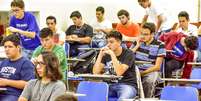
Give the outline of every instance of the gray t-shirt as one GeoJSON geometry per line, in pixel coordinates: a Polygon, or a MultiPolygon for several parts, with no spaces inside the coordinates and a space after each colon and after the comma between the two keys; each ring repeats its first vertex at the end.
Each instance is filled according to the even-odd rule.
{"type": "Polygon", "coordinates": [[[25,98],[29,101],[54,101],[55,98],[60,95],[64,94],[66,90],[65,84],[61,81],[52,82],[45,84],[42,83],[41,80],[35,79],[34,80],[30,80],[26,86],[25,87],[21,95],[21,96],[25,98]]]}

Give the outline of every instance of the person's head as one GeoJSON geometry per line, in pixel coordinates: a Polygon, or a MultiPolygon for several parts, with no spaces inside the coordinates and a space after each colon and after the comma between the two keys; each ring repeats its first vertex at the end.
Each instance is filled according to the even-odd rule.
{"type": "Polygon", "coordinates": [[[141,32],[140,35],[140,39],[142,42],[146,42],[145,43],[150,41],[154,36],[155,30],[156,32],[156,27],[154,23],[145,23],[142,27],[140,31],[141,32]]]}
{"type": "Polygon", "coordinates": [[[53,16],[48,16],[46,19],[46,23],[49,29],[50,28],[52,30],[54,30],[56,27],[56,18],[53,16]]]}
{"type": "Polygon", "coordinates": [[[57,101],[78,101],[78,100],[74,93],[70,92],[66,92],[65,94],[59,96],[54,100],[57,101]]]}
{"type": "Polygon", "coordinates": [[[185,47],[188,49],[192,50],[196,50],[198,47],[198,38],[195,36],[189,36],[184,39],[185,47]]]}
{"type": "Polygon", "coordinates": [[[10,5],[11,7],[11,11],[13,14],[17,19],[21,19],[24,15],[24,5],[25,7],[23,0],[13,0],[10,5]]]}
{"type": "Polygon", "coordinates": [[[130,18],[129,13],[129,12],[123,9],[119,11],[118,11],[117,15],[120,21],[123,25],[127,24],[130,18]]]}
{"type": "Polygon", "coordinates": [[[182,11],[178,14],[178,18],[180,26],[180,27],[185,28],[189,27],[188,26],[189,20],[189,15],[186,11],[182,11]]]}
{"type": "Polygon", "coordinates": [[[144,8],[146,9],[147,8],[150,6],[151,2],[150,0],[138,0],[139,5],[144,8]]]}
{"type": "Polygon", "coordinates": [[[21,55],[21,51],[20,40],[19,36],[15,34],[12,34],[8,36],[3,39],[2,44],[4,46],[5,52],[8,58],[10,59],[14,59],[21,55]]]}
{"type": "Polygon", "coordinates": [[[121,33],[117,31],[114,30],[112,31],[108,34],[106,36],[107,41],[107,45],[109,48],[110,49],[113,51],[114,51],[120,47],[121,47],[122,37],[121,33]]]}
{"type": "Polygon", "coordinates": [[[51,79],[51,81],[61,80],[62,79],[62,75],[59,67],[59,61],[57,57],[54,53],[45,51],[43,52],[37,57],[35,62],[34,63],[36,67],[35,70],[36,75],[38,79],[47,78],[51,79]]]}
{"type": "Polygon", "coordinates": [[[70,16],[70,17],[72,20],[74,24],[74,25],[78,26],[82,24],[82,16],[80,12],[78,11],[73,11],[70,16]]]}
{"type": "Polygon", "coordinates": [[[48,50],[52,48],[54,46],[53,33],[51,29],[47,28],[43,28],[40,32],[39,36],[41,41],[42,46],[43,48],[48,50]]]}
{"type": "Polygon", "coordinates": [[[96,16],[98,20],[102,20],[103,19],[105,10],[104,9],[102,6],[100,6],[96,8],[96,16]]]}

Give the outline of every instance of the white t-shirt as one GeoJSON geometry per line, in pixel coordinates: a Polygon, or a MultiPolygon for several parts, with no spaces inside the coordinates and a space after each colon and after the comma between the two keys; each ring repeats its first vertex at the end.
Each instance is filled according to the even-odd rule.
{"type": "Polygon", "coordinates": [[[103,32],[101,33],[95,32],[95,29],[104,29],[111,28],[112,30],[112,23],[108,20],[106,19],[101,22],[96,21],[98,20],[93,20],[91,24],[91,26],[92,26],[94,30],[95,36],[100,38],[103,37],[104,33],[103,32]]]}
{"type": "Polygon", "coordinates": [[[145,9],[146,16],[147,15],[148,15],[152,21],[156,24],[157,24],[157,19],[159,15],[163,15],[162,16],[164,20],[164,21],[161,25],[159,29],[159,31],[170,29],[172,27],[171,23],[168,19],[166,14],[164,13],[164,9],[160,6],[154,5],[156,4],[151,3],[151,6],[150,7],[145,9]]]}
{"type": "Polygon", "coordinates": [[[189,36],[198,36],[197,30],[198,32],[197,26],[190,24],[188,24],[188,30],[184,31],[181,27],[177,29],[177,32],[181,32],[186,35],[189,36]]]}

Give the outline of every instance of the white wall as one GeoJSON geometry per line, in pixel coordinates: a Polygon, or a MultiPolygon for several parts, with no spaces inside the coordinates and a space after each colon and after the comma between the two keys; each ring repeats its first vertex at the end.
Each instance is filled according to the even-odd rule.
{"type": "MultiPolygon", "coordinates": [[[[69,17],[72,11],[76,10],[80,11],[83,17],[83,18],[86,22],[90,22],[91,20],[95,18],[95,11],[96,7],[100,5],[104,7],[106,11],[106,18],[107,18],[113,22],[118,22],[117,16],[116,15],[119,9],[125,9],[129,11],[131,16],[132,21],[140,22],[144,14],[144,9],[140,7],[137,1],[138,0],[24,0],[25,2],[25,9],[31,11],[39,11],[40,13],[39,17],[40,27],[41,28],[46,26],[45,21],[45,20],[48,15],[55,15],[58,21],[58,26],[62,28],[62,30],[66,30],[67,26],[72,23],[69,17]]],[[[172,20],[170,21],[176,22],[177,20],[177,15],[179,11],[184,10],[185,10],[190,14],[191,22],[196,22],[197,20],[197,12],[198,0],[152,0],[155,2],[160,4],[161,6],[166,8],[166,12],[169,12],[169,16],[168,17],[172,20]]],[[[13,0],[0,0],[0,11],[9,11],[10,9],[10,2],[13,0]]]]}

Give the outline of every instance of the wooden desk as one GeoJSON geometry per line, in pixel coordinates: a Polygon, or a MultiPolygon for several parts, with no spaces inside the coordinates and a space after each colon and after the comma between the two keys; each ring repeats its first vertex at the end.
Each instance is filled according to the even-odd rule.
{"type": "Polygon", "coordinates": [[[135,61],[136,64],[152,64],[152,62],[146,61],[135,61]]]}
{"type": "Polygon", "coordinates": [[[180,79],[166,78],[161,78],[161,80],[169,82],[173,84],[192,84],[201,83],[201,79],[180,79]]]}
{"type": "Polygon", "coordinates": [[[85,59],[73,58],[67,58],[67,61],[87,61],[85,59]]]}
{"type": "Polygon", "coordinates": [[[102,48],[77,48],[80,50],[100,50],[102,48]]]}
{"type": "Polygon", "coordinates": [[[123,76],[109,75],[99,75],[95,74],[97,75],[93,74],[79,74],[75,76],[78,77],[82,78],[86,80],[118,80],[122,78],[123,76]]]}
{"type": "Polygon", "coordinates": [[[201,62],[189,62],[186,64],[197,66],[201,66],[201,62]]]}

